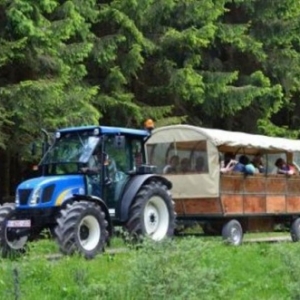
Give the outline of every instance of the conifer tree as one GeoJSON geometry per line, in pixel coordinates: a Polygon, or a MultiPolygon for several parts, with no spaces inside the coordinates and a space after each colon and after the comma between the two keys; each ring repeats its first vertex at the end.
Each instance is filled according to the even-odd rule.
{"type": "Polygon", "coordinates": [[[4,112],[2,116],[1,139],[2,145],[20,150],[24,145],[28,146],[29,141],[38,136],[40,128],[46,128],[52,131],[61,126],[94,122],[98,119],[98,113],[94,107],[92,101],[98,89],[82,83],[82,79],[86,74],[84,60],[91,51],[92,47],[89,19],[83,13],[79,5],[92,8],[93,1],[64,1],[61,5],[59,1],[49,0],[38,1],[30,0],[19,0],[17,1],[4,1],[0,8],[1,14],[1,40],[2,48],[0,60],[0,82],[1,108],[4,112]],[[7,140],[14,140],[14,144],[8,144],[7,140]]]}

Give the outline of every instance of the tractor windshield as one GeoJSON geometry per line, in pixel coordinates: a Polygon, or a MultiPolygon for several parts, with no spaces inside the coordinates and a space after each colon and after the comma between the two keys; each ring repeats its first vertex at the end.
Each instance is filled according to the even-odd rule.
{"type": "Polygon", "coordinates": [[[71,132],[62,134],[61,137],[56,139],[55,142],[45,155],[40,164],[41,165],[47,165],[48,169],[47,173],[53,174],[70,173],[76,173],[80,165],[87,163],[93,152],[99,143],[101,138],[93,135],[89,132],[71,132]],[[59,171],[63,168],[63,172],[59,171]]]}

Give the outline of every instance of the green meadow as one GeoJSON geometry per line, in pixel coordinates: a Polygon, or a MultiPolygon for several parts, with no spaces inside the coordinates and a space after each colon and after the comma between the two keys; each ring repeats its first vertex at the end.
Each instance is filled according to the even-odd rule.
{"type": "Polygon", "coordinates": [[[299,244],[290,242],[272,243],[245,243],[238,247],[226,245],[219,239],[207,239],[196,237],[185,237],[159,243],[146,242],[140,247],[126,247],[120,239],[114,239],[111,246],[106,252],[92,260],[87,260],[79,256],[63,257],[56,255],[58,246],[52,241],[46,239],[31,243],[26,254],[14,260],[4,259],[1,262],[0,289],[0,299],[42,299],[71,299],[164,299],[238,299],[300,299],[300,269],[299,244]]]}

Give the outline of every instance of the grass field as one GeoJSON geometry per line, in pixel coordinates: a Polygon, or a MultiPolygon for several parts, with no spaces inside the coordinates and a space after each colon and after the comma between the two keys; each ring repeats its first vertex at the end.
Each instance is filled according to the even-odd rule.
{"type": "MultiPolygon", "coordinates": [[[[299,250],[300,244],[288,242],[274,243],[246,243],[238,247],[225,245],[220,239],[208,239],[193,237],[184,237],[161,243],[146,242],[140,249],[125,248],[129,251],[120,251],[115,254],[108,251],[92,260],[86,260],[79,256],[65,257],[50,260],[48,256],[58,252],[57,245],[53,241],[43,240],[30,244],[30,249],[28,253],[17,260],[1,260],[0,291],[0,299],[56,299],[187,299],[300,299],[300,265],[299,250]]],[[[127,246],[119,239],[114,239],[112,245],[114,249],[123,249],[127,246]]]]}

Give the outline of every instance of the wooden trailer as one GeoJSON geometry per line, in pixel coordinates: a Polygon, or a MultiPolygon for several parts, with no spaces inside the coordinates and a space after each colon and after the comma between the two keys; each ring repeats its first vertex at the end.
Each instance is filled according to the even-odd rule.
{"type": "Polygon", "coordinates": [[[197,221],[201,224],[205,233],[222,235],[224,239],[233,244],[238,245],[242,242],[244,232],[273,231],[276,226],[280,225],[289,226],[293,241],[300,241],[300,183],[299,168],[296,162],[300,152],[300,141],[296,140],[235,132],[184,125],[175,125],[155,129],[146,144],[147,161],[158,167],[158,173],[162,174],[173,183],[172,193],[178,220],[182,222],[197,221]],[[225,153],[233,153],[237,160],[241,155],[245,155],[251,160],[256,155],[260,155],[264,163],[264,169],[262,173],[248,174],[237,172],[221,173],[221,161],[225,153]],[[295,174],[291,175],[277,174],[277,169],[274,164],[279,157],[283,158],[287,163],[294,166],[295,174]],[[176,164],[170,172],[166,172],[172,164],[176,164]],[[198,168],[198,161],[202,162],[202,168],[198,168]]]}

